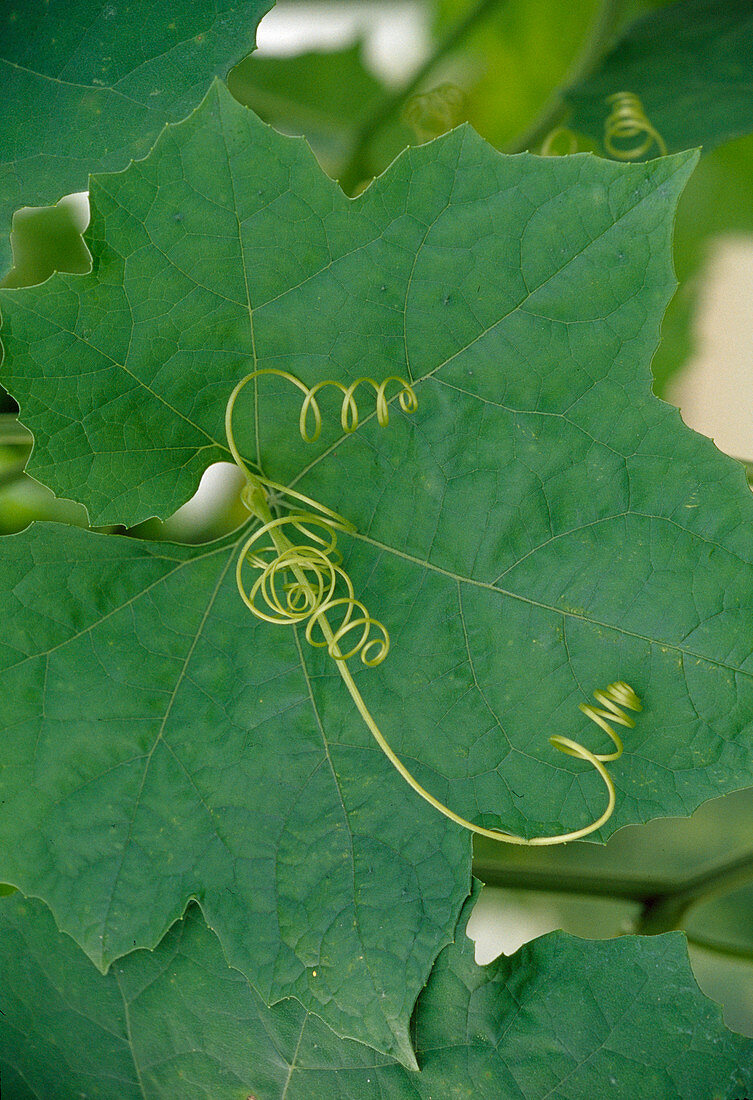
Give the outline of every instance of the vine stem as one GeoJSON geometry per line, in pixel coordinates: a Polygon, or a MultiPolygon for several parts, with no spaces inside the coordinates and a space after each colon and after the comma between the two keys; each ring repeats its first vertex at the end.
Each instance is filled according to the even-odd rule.
{"type": "Polygon", "coordinates": [[[628,876],[602,875],[585,872],[550,871],[520,867],[507,867],[495,861],[473,860],[473,874],[488,886],[503,888],[610,898],[637,902],[643,904],[658,892],[656,880],[628,876]]]}
{"type": "Polygon", "coordinates": [[[487,885],[499,887],[610,898],[636,902],[642,907],[634,929],[639,934],[656,934],[676,929],[689,909],[700,900],[726,893],[749,882],[753,877],[753,851],[685,880],[668,881],[627,876],[604,876],[580,872],[547,871],[514,867],[509,868],[492,861],[474,860],[473,873],[487,885]]]}
{"type": "MultiPolygon", "coordinates": [[[[442,60],[464,41],[467,35],[505,0],[479,0],[466,16],[456,23],[405,85],[385,97],[362,123],[356,132],[350,156],[339,176],[340,187],[350,195],[369,173],[366,161],[366,153],[373,138],[400,110],[403,105],[442,60]]],[[[568,73],[564,83],[554,93],[530,128],[512,143],[506,152],[519,152],[539,143],[562,118],[565,112],[564,90],[590,73],[613,41],[626,0],[604,0],[592,32],[585,47],[568,73]]]]}
{"type": "Polygon", "coordinates": [[[695,948],[724,956],[730,959],[753,962],[753,950],[733,944],[688,933],[687,938],[688,944],[695,948]]]}
{"type": "Polygon", "coordinates": [[[700,900],[726,893],[749,882],[753,875],[753,853],[748,853],[708,871],[693,877],[669,890],[658,892],[644,903],[642,912],[636,924],[636,931],[643,934],[652,934],[678,928],[688,909],[700,900]]]}
{"type": "Polygon", "coordinates": [[[436,66],[464,40],[468,34],[505,0],[480,0],[471,10],[452,27],[433,52],[416,71],[407,84],[386,96],[363,122],[356,132],[350,156],[339,176],[340,187],[348,194],[352,193],[361,181],[369,174],[365,162],[365,155],[374,136],[398,113],[405,102],[419,87],[436,66]]]}
{"type": "Polygon", "coordinates": [[[568,88],[589,76],[614,40],[626,0],[604,0],[586,45],[575,61],[561,85],[554,92],[540,114],[529,127],[503,151],[510,153],[524,152],[541,143],[550,131],[564,120],[567,110],[564,95],[568,88]]]}

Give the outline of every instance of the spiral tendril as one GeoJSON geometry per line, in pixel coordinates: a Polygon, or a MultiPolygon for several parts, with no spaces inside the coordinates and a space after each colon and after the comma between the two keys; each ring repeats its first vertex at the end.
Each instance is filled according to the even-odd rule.
{"type": "Polygon", "coordinates": [[[604,123],[604,146],[607,153],[618,160],[633,160],[643,156],[655,145],[661,155],[666,155],[667,149],[664,140],[648,118],[640,98],[634,93],[621,91],[606,97],[605,101],[612,108],[604,123]],[[623,144],[632,141],[632,145],[623,144]]]}
{"type": "Polygon", "coordinates": [[[405,413],[413,413],[418,401],[410,383],[395,375],[380,383],[361,377],[349,386],[330,380],[309,387],[288,372],[269,368],[248,373],[233,389],[226,410],[226,432],[230,451],[248,481],[241,494],[244,505],[261,523],[241,546],[236,566],[237,587],[244,603],[257,618],[275,625],[303,626],[305,639],[311,646],[326,648],[362,718],[383,752],[410,787],[443,815],[473,833],[505,843],[530,846],[555,845],[578,839],[600,828],[614,812],[615,788],[604,764],[621,756],[624,747],[611,723],[633,728],[635,721],[624,710],[642,710],[638,697],[631,687],[620,680],[593,694],[601,707],[581,703],[579,708],[609,736],[615,748],[611,753],[594,753],[575,740],[554,734],[549,740],[557,750],[590,763],[600,776],[608,791],[608,807],[588,826],[563,834],[526,838],[498,829],[487,829],[461,817],[427,791],[398,758],[377,725],[351,675],[347,662],[358,655],[366,667],[377,667],[387,656],[390,644],[388,631],[357,598],[337,545],[338,532],[352,533],[356,530],[344,517],[306,496],[253,472],[238,452],[232,425],[234,406],[241,390],[259,375],[273,375],[291,381],[304,395],[299,421],[300,436],[308,443],[317,440],[323,422],[316,395],[328,385],[342,393],[341,426],[349,435],[360,423],[354,394],[360,385],[368,385],[375,391],[377,421],[383,428],[388,422],[387,386],[394,381],[400,386],[394,395],[405,413]],[[268,490],[289,508],[287,514],[274,517],[269,504],[268,490]],[[249,568],[257,573],[250,583],[246,580],[249,568]],[[309,416],[313,417],[313,432],[309,431],[309,416]]]}
{"type": "Polygon", "coordinates": [[[574,132],[567,127],[559,126],[550,131],[544,139],[539,150],[539,156],[565,156],[575,154],[578,150],[578,139],[574,132]]]}

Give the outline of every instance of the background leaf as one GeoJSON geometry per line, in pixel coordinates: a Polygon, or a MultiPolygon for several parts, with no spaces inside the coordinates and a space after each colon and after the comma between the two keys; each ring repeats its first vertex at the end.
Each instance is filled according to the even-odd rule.
{"type": "Polygon", "coordinates": [[[609,112],[606,97],[622,90],[639,95],[649,119],[661,135],[669,152],[703,145],[705,152],[724,142],[753,131],[753,9],[747,0],[681,0],[632,22],[598,68],[580,84],[567,90],[566,97],[574,109],[568,125],[591,136],[598,144],[603,141],[605,120],[609,112]]]}
{"type": "Polygon", "coordinates": [[[0,279],[12,263],[8,236],[12,213],[21,206],[44,205],[71,191],[86,190],[90,171],[123,169],[130,160],[145,156],[164,124],[182,118],[201,98],[214,75],[223,74],[254,47],[256,27],[273,0],[194,0],[171,6],[155,0],[132,0],[127,4],[98,0],[26,0],[19,4],[5,4],[0,15],[0,79],[3,89],[3,111],[0,120],[0,279]]]}
{"type": "MultiPolygon", "coordinates": [[[[325,171],[335,177],[346,161],[359,126],[388,94],[388,89],[364,64],[362,43],[357,43],[343,50],[277,58],[250,56],[232,70],[228,78],[228,88],[236,99],[283,133],[304,135],[325,171]]],[[[399,119],[391,121],[379,134],[378,149],[371,149],[378,170],[382,170],[402,148],[416,141],[412,133],[399,119]]]]}
{"type": "MultiPolygon", "coordinates": [[[[450,73],[467,92],[468,119],[479,133],[497,147],[504,148],[532,122],[567,75],[579,52],[599,9],[598,0],[575,0],[567,4],[552,4],[545,0],[512,0],[489,8],[489,12],[455,54],[450,73]]],[[[438,38],[474,6],[472,0],[438,0],[436,20],[438,38]]]]}
{"type": "MultiPolygon", "coordinates": [[[[714,150],[700,161],[679,203],[675,233],[675,264],[680,285],[668,308],[662,327],[662,339],[652,363],[656,393],[664,395],[670,382],[682,369],[695,348],[695,333],[698,299],[703,290],[710,258],[719,242],[734,236],[753,238],[753,136],[749,135],[714,150]]],[[[720,359],[717,370],[724,372],[724,363],[720,359]]]]}
{"type": "Polygon", "coordinates": [[[707,1095],[729,1100],[750,1090],[753,1079],[753,1043],[722,1028],[718,1008],[702,998],[689,972],[681,934],[595,944],[557,932],[485,968],[477,967],[461,921],[456,943],[443,951],[416,1008],[414,1030],[421,1073],[409,1073],[360,1044],[340,1040],[318,1019],[290,1000],[269,1010],[237,972],[229,969],[216,941],[193,908],[153,953],[135,952],[103,978],[53,923],[42,904],[15,896],[0,902],[2,986],[0,1026],[0,1063],[7,1100],[53,1095],[64,1100],[85,1095],[93,1100],[155,1100],[188,1096],[227,1100],[318,1100],[325,1095],[337,1100],[432,1100],[438,1096],[467,1100],[547,1095],[562,1100],[604,1095],[631,1100],[638,1094],[669,1098],[707,1095]]]}

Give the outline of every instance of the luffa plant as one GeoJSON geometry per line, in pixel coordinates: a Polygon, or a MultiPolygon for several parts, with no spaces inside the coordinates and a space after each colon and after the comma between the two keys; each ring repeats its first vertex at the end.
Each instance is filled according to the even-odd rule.
{"type": "MultiPolygon", "coordinates": [[[[438,953],[451,941],[470,886],[470,826],[531,840],[687,812],[712,795],[741,786],[750,775],[752,506],[741,469],[687,429],[650,391],[649,362],[673,283],[670,255],[672,211],[696,157],[685,153],[634,166],[576,157],[500,156],[466,127],[406,154],[354,201],[322,174],[306,145],[263,126],[217,83],[189,120],[166,128],[149,156],[120,173],[92,178],[91,275],[57,275],[39,288],[2,292],[4,377],[36,439],[30,470],[59,493],[85,502],[93,523],[135,523],[183,504],[210,463],[235,457],[248,475],[249,525],[214,543],[191,548],[39,524],[5,543],[5,631],[0,650],[7,696],[0,776],[0,879],[42,900],[101,970],[138,948],[155,946],[194,899],[231,962],[267,1006],[292,996],[333,1030],[417,1068],[408,1021],[438,953]],[[390,658],[349,664],[341,627],[302,615],[327,577],[318,557],[335,529],[343,607],[385,624],[390,658]],[[609,815],[603,809],[604,736],[577,709],[608,682],[632,686],[622,705],[644,707],[611,771],[609,815]],[[247,613],[255,595],[243,577],[283,558],[271,604],[303,617],[281,631],[247,613]],[[435,802],[419,799],[375,744],[356,694],[402,766],[435,802]],[[342,417],[321,415],[310,397],[325,379],[345,392],[342,417]],[[364,376],[374,380],[375,406],[356,418],[353,387],[364,376]],[[547,739],[585,747],[579,760],[553,750],[547,739]],[[308,550],[281,537],[293,524],[308,550]],[[271,556],[255,540],[275,534],[271,556]]],[[[604,963],[617,974],[633,940],[604,963]]],[[[588,947],[567,949],[586,966],[588,947]]]]}

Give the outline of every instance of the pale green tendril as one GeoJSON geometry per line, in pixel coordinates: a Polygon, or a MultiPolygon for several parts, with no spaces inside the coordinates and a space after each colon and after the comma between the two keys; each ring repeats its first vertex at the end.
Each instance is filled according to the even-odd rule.
{"type": "Polygon", "coordinates": [[[655,145],[661,155],[666,155],[667,149],[665,142],[646,115],[641,99],[634,93],[623,91],[607,96],[605,101],[612,108],[604,123],[604,146],[607,153],[618,160],[633,160],[643,156],[655,145]],[[632,140],[633,144],[624,145],[632,140]]]}
{"type": "Polygon", "coordinates": [[[556,735],[548,739],[559,751],[591,763],[602,779],[609,795],[606,810],[590,825],[561,835],[526,838],[496,829],[486,829],[463,818],[439,801],[416,780],[392,749],[367,708],[346,663],[357,655],[368,668],[381,664],[389,652],[389,633],[358,599],[337,547],[338,532],[353,533],[356,529],[342,516],[304,495],[251,471],[237,449],[232,424],[235,405],[242,388],[261,375],[273,375],[292,382],[304,395],[299,421],[301,439],[313,443],[320,434],[323,419],[315,396],[328,385],[342,393],[341,422],[344,433],[352,433],[360,423],[355,393],[364,384],[375,391],[377,422],[384,428],[388,422],[387,388],[391,382],[399,385],[395,396],[404,412],[413,413],[417,408],[416,393],[407,381],[394,375],[380,384],[369,378],[360,378],[348,386],[330,380],[309,387],[289,372],[269,368],[251,372],[236,385],[228,401],[225,424],[229,450],[248,481],[241,495],[246,508],[262,523],[241,547],[235,573],[241,598],[254,615],[271,624],[303,626],[305,639],[312,646],[326,648],[361,716],[380,748],[410,787],[447,818],[471,832],[501,842],[519,845],[555,845],[578,839],[600,828],[610,818],[615,806],[615,788],[604,764],[621,756],[624,745],[610,723],[633,727],[636,723],[622,708],[639,711],[642,705],[634,691],[621,680],[594,694],[601,707],[580,703],[581,710],[608,734],[616,750],[607,754],[595,754],[576,741],[556,735]],[[274,517],[267,489],[288,502],[288,514],[274,517]],[[257,574],[250,583],[245,580],[249,569],[257,574]]]}
{"type": "Polygon", "coordinates": [[[578,139],[574,132],[568,128],[560,126],[550,131],[543,141],[539,150],[539,156],[565,156],[575,154],[578,150],[578,139]]]}

